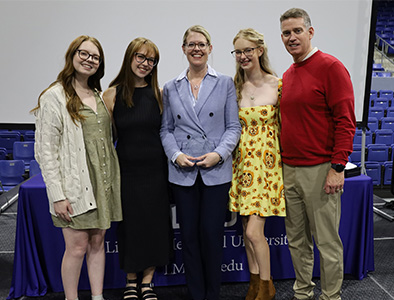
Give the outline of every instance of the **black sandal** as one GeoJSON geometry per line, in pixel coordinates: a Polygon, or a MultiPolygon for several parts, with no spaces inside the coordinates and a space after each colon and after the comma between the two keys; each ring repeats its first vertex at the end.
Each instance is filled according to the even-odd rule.
{"type": "Polygon", "coordinates": [[[137,284],[134,286],[128,286],[126,285],[124,292],[123,299],[126,300],[138,300],[139,298],[138,294],[137,279],[135,279],[131,280],[127,279],[127,284],[137,284]]]}
{"type": "Polygon", "coordinates": [[[153,290],[153,283],[141,283],[140,288],[150,288],[142,292],[141,296],[143,300],[158,300],[157,295],[153,290]]]}

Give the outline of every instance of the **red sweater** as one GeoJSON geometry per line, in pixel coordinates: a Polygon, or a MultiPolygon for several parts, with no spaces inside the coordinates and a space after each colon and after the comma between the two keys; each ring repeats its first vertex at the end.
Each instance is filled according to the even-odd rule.
{"type": "Polygon", "coordinates": [[[283,83],[281,105],[282,130],[281,135],[282,159],[285,164],[296,166],[310,166],[328,162],[346,164],[348,157],[352,151],[353,139],[356,124],[354,110],[354,95],[349,73],[340,61],[332,56],[319,51],[303,62],[292,64],[283,76],[283,83]]]}

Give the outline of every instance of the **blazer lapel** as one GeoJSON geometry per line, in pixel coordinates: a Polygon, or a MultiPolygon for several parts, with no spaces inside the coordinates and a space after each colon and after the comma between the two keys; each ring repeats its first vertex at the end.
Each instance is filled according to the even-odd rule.
{"type": "Polygon", "coordinates": [[[189,88],[187,83],[183,82],[183,80],[179,80],[181,81],[176,81],[175,84],[179,97],[181,104],[184,106],[185,110],[190,117],[191,120],[202,130],[203,130],[203,128],[198,118],[194,107],[189,99],[190,97],[190,93],[189,88]]]}
{"type": "Polygon", "coordinates": [[[205,104],[217,83],[218,82],[218,78],[214,76],[212,76],[208,74],[204,81],[203,86],[200,92],[194,109],[196,114],[198,116],[202,108],[205,104]]]}

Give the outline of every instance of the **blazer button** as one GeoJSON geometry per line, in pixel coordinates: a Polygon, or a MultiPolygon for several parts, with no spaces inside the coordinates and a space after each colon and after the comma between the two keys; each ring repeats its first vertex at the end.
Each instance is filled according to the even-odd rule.
{"type": "Polygon", "coordinates": [[[191,138],[190,135],[187,135],[187,139],[190,139],[191,138]]]}
{"type": "Polygon", "coordinates": [[[210,112],[209,115],[211,117],[213,117],[214,113],[212,112],[210,112]]]}
{"type": "Polygon", "coordinates": [[[181,117],[178,113],[177,118],[180,119],[181,119],[181,117]]]}

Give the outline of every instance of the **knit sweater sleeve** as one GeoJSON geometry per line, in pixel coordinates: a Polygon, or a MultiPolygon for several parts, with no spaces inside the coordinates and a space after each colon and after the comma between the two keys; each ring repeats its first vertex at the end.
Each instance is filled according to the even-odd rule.
{"type": "Polygon", "coordinates": [[[326,83],[327,88],[326,93],[326,101],[332,113],[334,124],[334,144],[331,161],[333,163],[337,163],[346,164],[349,155],[351,154],[353,146],[353,139],[355,132],[356,123],[354,111],[354,94],[350,76],[347,70],[340,61],[335,61],[330,67],[327,72],[326,83]]]}
{"type": "Polygon", "coordinates": [[[54,202],[66,199],[62,186],[62,183],[59,156],[59,149],[60,139],[63,132],[63,122],[61,104],[64,99],[60,99],[59,94],[52,89],[48,89],[40,98],[40,107],[36,114],[36,128],[35,157],[39,164],[42,171],[42,175],[47,188],[47,192],[49,201],[54,202]]]}

